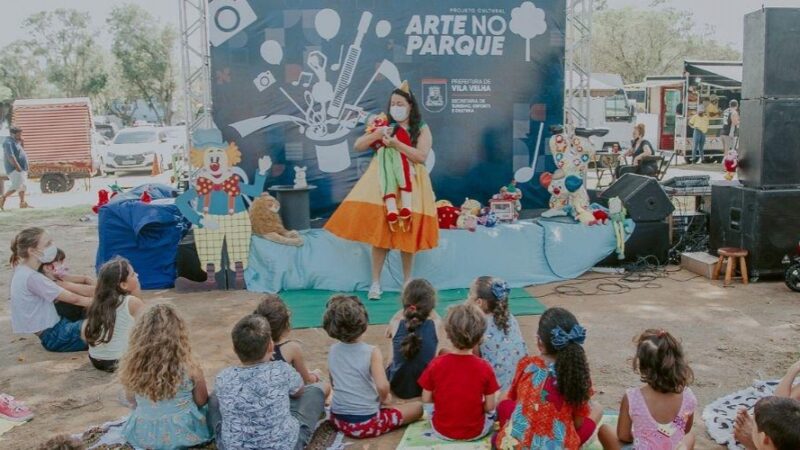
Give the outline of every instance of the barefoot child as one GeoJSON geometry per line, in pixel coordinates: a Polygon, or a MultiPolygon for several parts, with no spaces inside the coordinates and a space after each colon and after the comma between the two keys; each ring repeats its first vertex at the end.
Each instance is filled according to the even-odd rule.
{"type": "Polygon", "coordinates": [[[422,416],[422,406],[420,402],[412,402],[391,406],[385,406],[389,398],[390,386],[386,376],[383,358],[379,349],[362,341],[362,336],[367,329],[368,321],[367,310],[356,296],[336,295],[330,299],[323,320],[323,327],[329,336],[339,341],[330,348],[328,362],[332,382],[333,396],[331,407],[331,416],[334,426],[347,436],[355,438],[376,437],[415,421],[422,416]]]}
{"type": "Polygon", "coordinates": [[[499,389],[492,367],[487,362],[473,354],[474,349],[480,342],[486,328],[486,322],[481,311],[471,305],[462,304],[449,308],[445,321],[446,334],[455,348],[452,352],[437,357],[428,366],[418,381],[423,390],[422,395],[423,402],[433,404],[432,426],[436,434],[447,440],[475,440],[484,437],[491,429],[493,422],[487,414],[495,409],[495,394],[499,389]]]}
{"type": "Polygon", "coordinates": [[[692,449],[694,445],[694,436],[690,434],[692,427],[697,400],[689,387],[693,379],[693,373],[684,357],[682,346],[669,332],[662,330],[648,329],[637,338],[637,349],[633,364],[634,370],[639,373],[644,386],[628,389],[622,400],[617,428],[617,435],[620,440],[627,443],[633,443],[635,448],[674,449],[692,449]]]}
{"type": "MultiPolygon", "coordinates": [[[[305,365],[303,349],[301,343],[289,337],[291,329],[290,314],[288,308],[279,296],[272,294],[267,294],[253,313],[266,318],[270,325],[271,339],[274,344],[274,349],[272,355],[273,361],[284,361],[293,367],[302,377],[304,384],[309,385],[321,382],[319,374],[314,371],[309,371],[305,365]]],[[[326,383],[322,383],[318,386],[323,389],[326,398],[330,392],[330,386],[326,383]]]]}
{"type": "Polygon", "coordinates": [[[527,355],[527,347],[521,334],[517,320],[509,311],[508,304],[510,289],[504,280],[487,276],[483,276],[476,279],[470,288],[468,301],[476,305],[484,313],[487,323],[487,328],[479,348],[480,356],[491,364],[503,392],[508,390],[520,359],[527,355]]]}
{"type": "Polygon", "coordinates": [[[134,407],[122,430],[122,434],[132,446],[157,450],[190,447],[210,441],[212,436],[206,417],[208,393],[202,369],[193,357],[186,324],[173,307],[165,304],[159,304],[148,308],[136,322],[130,336],[128,350],[120,362],[119,371],[120,382],[127,392],[128,400],[134,407]]]}
{"type": "Polygon", "coordinates": [[[94,367],[101,371],[115,372],[119,360],[127,351],[130,332],[134,325],[135,318],[144,310],[144,304],[139,297],[141,293],[138,275],[127,260],[121,257],[117,257],[100,266],[99,279],[94,298],[87,311],[87,317],[83,324],[82,335],[89,346],[89,358],[94,367]]]}
{"type": "Polygon", "coordinates": [[[574,315],[565,309],[556,307],[547,309],[540,318],[537,334],[537,344],[541,356],[528,356],[520,360],[506,400],[498,404],[498,419],[500,423],[500,430],[495,440],[498,449],[554,448],[576,450],[592,436],[602,415],[602,409],[591,407],[590,400],[593,393],[589,366],[583,346],[587,332],[578,322],[574,315]]]}

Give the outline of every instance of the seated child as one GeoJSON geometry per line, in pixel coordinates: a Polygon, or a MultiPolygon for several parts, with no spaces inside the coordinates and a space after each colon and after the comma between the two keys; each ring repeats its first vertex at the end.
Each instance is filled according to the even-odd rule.
{"type": "Polygon", "coordinates": [[[381,435],[417,420],[422,416],[422,406],[420,402],[412,402],[391,406],[384,406],[390,397],[390,386],[386,376],[382,354],[379,349],[362,341],[362,336],[368,327],[368,317],[366,309],[356,296],[336,295],[330,299],[323,317],[323,327],[329,336],[339,341],[330,348],[328,362],[333,392],[331,408],[331,419],[335,427],[347,436],[355,438],[367,438],[381,435]]]}
{"type": "MultiPolygon", "coordinates": [[[[59,248],[56,253],[56,257],[51,263],[41,264],[38,271],[43,274],[62,288],[68,291],[81,296],[90,298],[94,297],[95,281],[92,277],[80,275],[75,275],[69,274],[69,270],[65,262],[66,254],[59,248]]],[[[71,321],[77,321],[85,318],[86,309],[80,306],[56,300],[54,304],[59,315],[71,321]]]]}
{"type": "Polygon", "coordinates": [[[760,450],[795,450],[800,449],[800,401],[783,397],[764,397],[757,402],[754,409],[755,423],[752,429],[753,448],[760,450]]]}
{"type": "Polygon", "coordinates": [[[509,312],[508,305],[510,290],[506,282],[500,279],[487,276],[483,276],[476,279],[470,288],[468,301],[476,305],[484,313],[487,323],[487,328],[479,348],[480,356],[491,364],[503,392],[508,390],[520,359],[527,355],[527,347],[520,331],[519,325],[515,317],[509,312]]]}
{"type": "Polygon", "coordinates": [[[592,436],[602,416],[602,409],[591,406],[590,400],[593,393],[589,366],[583,346],[587,332],[578,322],[574,315],[564,308],[548,308],[540,318],[537,334],[537,344],[541,356],[527,356],[519,361],[507,398],[498,405],[498,417],[500,429],[495,439],[496,447],[503,449],[553,448],[576,450],[592,436]]]}
{"type": "Polygon", "coordinates": [[[674,449],[692,449],[694,445],[694,436],[690,433],[697,401],[689,386],[693,379],[693,373],[685,359],[682,347],[678,340],[665,330],[648,329],[638,337],[636,355],[633,361],[634,370],[639,373],[644,386],[628,389],[622,400],[617,428],[617,435],[620,440],[627,443],[633,443],[635,448],[674,449]]]}
{"type": "Polygon", "coordinates": [[[324,411],[325,392],[320,387],[313,385],[305,386],[299,373],[286,362],[272,359],[274,349],[269,322],[260,314],[251,314],[242,319],[233,327],[232,338],[235,352],[241,361],[241,365],[226,368],[217,375],[210,407],[211,424],[217,432],[217,449],[303,449],[309,442],[316,425],[324,411]]]}
{"type": "MultiPolygon", "coordinates": [[[[794,385],[796,379],[800,374],[800,359],[790,367],[785,375],[780,381],[774,393],[776,397],[790,398],[796,400],[800,400],[800,385],[794,385]]],[[[743,409],[738,412],[734,429],[734,436],[739,443],[747,449],[751,449],[755,448],[752,435],[753,421],[747,410],[743,409]]]]}
{"type": "Polygon", "coordinates": [[[165,304],[157,304],[145,310],[137,320],[130,335],[128,350],[120,361],[119,370],[119,379],[127,394],[128,400],[134,408],[122,429],[122,434],[130,445],[154,450],[190,447],[209,442],[212,436],[206,416],[208,394],[203,370],[193,357],[189,341],[187,324],[172,306],[165,304]]]}
{"type": "Polygon", "coordinates": [[[491,429],[494,421],[487,416],[495,407],[495,394],[499,389],[492,367],[484,360],[474,355],[473,350],[480,343],[486,328],[486,321],[481,311],[471,305],[462,304],[449,308],[445,321],[446,334],[455,348],[452,352],[436,357],[427,367],[418,381],[423,390],[421,399],[426,403],[433,403],[432,428],[442,438],[452,440],[474,440],[484,437],[491,429]]]}
{"type": "MultiPolygon", "coordinates": [[[[271,338],[274,345],[274,350],[272,354],[273,361],[283,361],[291,365],[302,377],[304,384],[308,385],[321,382],[319,374],[314,371],[308,371],[304,361],[303,349],[300,342],[289,338],[289,334],[291,330],[290,313],[285,304],[279,296],[272,294],[267,294],[253,313],[265,317],[269,323],[271,331],[271,338]]],[[[330,392],[330,386],[326,383],[321,383],[318,387],[323,388],[326,398],[330,392]]]]}
{"type": "Polygon", "coordinates": [[[392,360],[386,371],[392,393],[402,399],[407,399],[421,396],[422,390],[417,381],[431,360],[435,357],[439,340],[437,334],[437,325],[430,317],[436,305],[436,291],[428,281],[423,279],[414,279],[409,282],[403,291],[401,299],[403,307],[402,317],[392,338],[392,360]]]}
{"type": "Polygon", "coordinates": [[[94,367],[101,371],[112,372],[116,371],[118,360],[126,353],[130,333],[136,318],[144,309],[144,303],[136,296],[141,295],[138,275],[127,260],[121,257],[116,257],[102,265],[99,272],[99,280],[92,303],[87,310],[87,317],[82,326],[82,336],[89,346],[89,358],[94,367]]]}

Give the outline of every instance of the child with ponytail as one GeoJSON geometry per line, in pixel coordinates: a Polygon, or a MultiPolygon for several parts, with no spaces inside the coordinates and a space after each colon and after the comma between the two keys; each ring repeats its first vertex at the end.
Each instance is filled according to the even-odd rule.
{"type": "Polygon", "coordinates": [[[543,448],[577,449],[592,436],[602,415],[602,409],[590,407],[590,399],[593,394],[589,366],[583,346],[587,332],[578,322],[574,315],[565,309],[556,307],[547,309],[540,318],[537,339],[540,356],[529,356],[520,360],[506,400],[499,404],[497,410],[500,430],[495,439],[495,446],[502,449],[543,448]]]}
{"type": "Polygon", "coordinates": [[[43,264],[50,264],[56,259],[58,250],[51,237],[41,228],[33,227],[24,229],[16,235],[10,246],[11,254],[10,263],[14,270],[10,288],[12,330],[16,334],[32,333],[37,335],[46,350],[56,352],[71,352],[87,350],[87,345],[81,338],[81,321],[72,321],[60,316],[54,304],[55,300],[87,308],[93,299],[67,291],[38,271],[43,264]]]}
{"type": "Polygon", "coordinates": [[[392,393],[402,399],[418,397],[422,394],[422,390],[417,381],[430,362],[435,357],[439,339],[437,333],[437,325],[431,316],[436,305],[436,291],[428,281],[423,279],[414,279],[408,283],[402,294],[402,317],[392,337],[393,358],[391,363],[386,370],[392,393]]]}
{"type": "Polygon", "coordinates": [[[510,313],[508,305],[510,290],[506,282],[498,278],[483,276],[476,279],[470,288],[468,302],[473,303],[484,313],[487,323],[487,327],[482,341],[479,347],[480,356],[491,364],[501,388],[501,392],[507,391],[510,385],[519,360],[527,355],[527,347],[521,334],[519,325],[515,317],[510,313]]]}

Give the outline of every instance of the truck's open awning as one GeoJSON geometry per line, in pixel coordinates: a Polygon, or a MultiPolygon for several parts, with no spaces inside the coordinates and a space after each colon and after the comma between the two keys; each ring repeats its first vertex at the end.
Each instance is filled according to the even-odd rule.
{"type": "Polygon", "coordinates": [[[742,82],[742,61],[685,61],[684,68],[694,82],[698,78],[702,82],[723,88],[730,89],[740,89],[742,82]]]}

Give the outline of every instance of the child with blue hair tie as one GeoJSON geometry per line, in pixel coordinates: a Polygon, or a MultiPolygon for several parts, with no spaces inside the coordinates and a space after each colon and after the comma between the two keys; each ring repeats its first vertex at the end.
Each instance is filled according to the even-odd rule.
{"type": "Polygon", "coordinates": [[[602,416],[602,409],[591,404],[590,400],[593,394],[589,365],[583,346],[586,336],[586,330],[568,310],[555,307],[545,311],[540,319],[537,334],[537,341],[540,355],[526,357],[520,360],[506,399],[496,407],[500,429],[494,440],[494,448],[505,449],[554,448],[576,450],[592,436],[602,416]]]}
{"type": "Polygon", "coordinates": [[[478,348],[480,356],[492,366],[500,387],[501,397],[509,388],[519,360],[527,355],[527,347],[521,334],[519,325],[515,317],[510,313],[508,304],[510,291],[508,284],[501,279],[489,276],[482,276],[475,279],[470,288],[468,302],[473,304],[481,310],[486,318],[487,326],[481,343],[478,348]]]}

